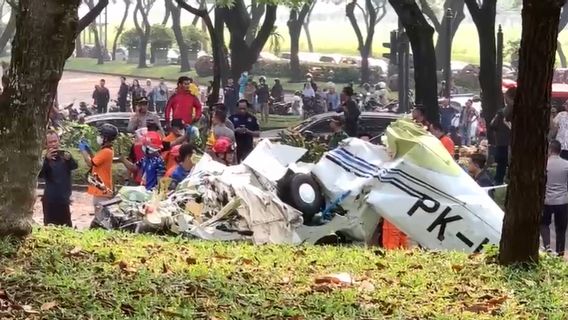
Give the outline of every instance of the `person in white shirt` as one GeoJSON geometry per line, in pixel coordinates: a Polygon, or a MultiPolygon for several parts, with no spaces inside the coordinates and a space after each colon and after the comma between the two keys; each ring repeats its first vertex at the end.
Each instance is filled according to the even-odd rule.
{"type": "Polygon", "coordinates": [[[560,142],[561,148],[560,157],[568,161],[568,113],[566,109],[568,102],[567,102],[558,110],[559,112],[554,119],[552,125],[556,132],[556,137],[555,135],[556,140],[560,142]]]}

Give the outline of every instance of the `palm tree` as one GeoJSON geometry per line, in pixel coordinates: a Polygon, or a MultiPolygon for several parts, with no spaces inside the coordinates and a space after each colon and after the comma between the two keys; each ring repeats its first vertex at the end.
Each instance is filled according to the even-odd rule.
{"type": "Polygon", "coordinates": [[[279,33],[276,26],[274,26],[271,32],[270,37],[269,49],[273,54],[278,56],[280,54],[282,41],[284,40],[283,36],[279,33]]]}

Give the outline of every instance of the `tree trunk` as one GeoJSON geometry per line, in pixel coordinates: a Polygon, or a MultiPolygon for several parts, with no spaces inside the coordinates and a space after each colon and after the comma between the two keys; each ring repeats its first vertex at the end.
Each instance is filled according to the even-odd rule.
{"type": "Polygon", "coordinates": [[[126,0],[125,3],[125,10],[121,21],[119,25],[113,41],[112,52],[112,61],[116,60],[116,52],[119,39],[124,30],[124,26],[126,21],[128,17],[131,1],[130,0],[126,0]]]}
{"type": "MultiPolygon", "coordinates": [[[[205,10],[207,9],[206,4],[206,0],[199,0],[199,6],[198,10],[205,10]]],[[[195,15],[193,20],[192,21],[192,26],[193,26],[197,27],[197,23],[199,22],[200,17],[197,15],[195,15]]]]}
{"type": "Polygon", "coordinates": [[[250,46],[255,38],[259,27],[260,21],[265,12],[266,5],[258,2],[257,0],[251,0],[250,18],[248,22],[247,32],[245,38],[246,44],[250,46]]]}
{"type": "Polygon", "coordinates": [[[270,36],[276,20],[277,5],[267,5],[263,23],[250,45],[248,45],[245,39],[248,30],[241,27],[246,24],[247,12],[243,0],[237,0],[231,8],[224,8],[224,15],[226,24],[230,34],[230,48],[232,53],[240,53],[231,55],[231,74],[234,79],[238,79],[242,72],[251,70],[253,65],[258,59],[259,55],[270,36]]]}
{"type": "Polygon", "coordinates": [[[170,18],[171,14],[170,7],[166,4],[165,8],[166,8],[164,17],[162,23],[163,26],[166,26],[170,18]]]}
{"type": "Polygon", "coordinates": [[[147,68],[147,50],[148,42],[150,34],[150,26],[147,19],[147,14],[144,9],[142,5],[142,0],[137,0],[137,5],[134,14],[134,19],[135,27],[137,31],[139,38],[139,59],[138,68],[147,68]],[[138,12],[142,15],[143,23],[143,28],[139,23],[137,14],[138,12]]]}
{"type": "MultiPolygon", "coordinates": [[[[212,39],[211,43],[212,49],[215,48],[220,51],[216,54],[218,54],[220,58],[219,59],[221,62],[219,70],[220,76],[224,85],[229,77],[230,71],[228,60],[228,51],[224,39],[224,25],[225,23],[224,10],[215,5],[214,10],[215,22],[214,27],[215,41],[218,41],[218,46],[217,44],[213,45],[212,39]]],[[[235,83],[239,80],[238,79],[234,79],[235,83]]],[[[212,38],[211,34],[209,38],[212,38]]]]}
{"type": "Polygon", "coordinates": [[[415,103],[425,106],[427,120],[432,123],[439,123],[439,110],[437,90],[436,57],[433,42],[434,29],[428,23],[424,17],[420,9],[414,1],[389,0],[389,2],[396,12],[405,29],[410,42],[413,54],[415,86],[415,103]]]}
{"type": "Polygon", "coordinates": [[[302,27],[306,17],[310,10],[310,4],[304,4],[300,10],[295,9],[291,9],[289,19],[287,23],[288,28],[290,37],[290,66],[291,76],[292,80],[298,80],[302,79],[299,57],[299,41],[301,33],[302,27]]]}
{"type": "Polygon", "coordinates": [[[5,49],[7,44],[13,36],[15,31],[16,25],[16,15],[15,10],[17,9],[12,9],[11,11],[9,20],[3,32],[0,36],[0,52],[4,52],[5,49]]]}
{"type": "Polygon", "coordinates": [[[558,42],[557,40],[557,51],[559,58],[562,69],[567,67],[567,65],[566,57],[563,51],[562,45],[559,40],[558,42]]]}
{"type": "Polygon", "coordinates": [[[99,34],[97,29],[94,25],[91,30],[92,30],[94,38],[95,45],[94,46],[95,53],[97,60],[97,64],[100,65],[104,64],[104,60],[103,51],[100,43],[99,34]]]}
{"type": "Polygon", "coordinates": [[[75,42],[75,49],[76,57],[84,57],[84,55],[82,43],[81,38],[81,34],[79,34],[76,39],[75,42]]]}
{"type": "Polygon", "coordinates": [[[447,50],[446,49],[448,45],[447,40],[448,37],[447,32],[447,26],[450,21],[445,14],[448,8],[451,9],[455,16],[456,17],[450,20],[452,25],[450,38],[452,42],[462,21],[463,21],[465,17],[464,12],[464,0],[447,0],[444,5],[444,15],[441,22],[440,27],[437,31],[438,35],[436,44],[435,48],[437,64],[438,71],[443,68],[444,61],[446,61],[447,50]]]}
{"type": "Polygon", "coordinates": [[[173,0],[166,0],[166,5],[168,8],[167,10],[171,13],[172,23],[172,29],[178,45],[180,52],[180,71],[181,73],[190,71],[191,69],[189,61],[189,47],[185,40],[183,36],[180,20],[181,12],[180,8],[178,6],[174,5],[173,0]]]}
{"type": "MultiPolygon", "coordinates": [[[[363,38],[363,35],[359,26],[356,18],[354,12],[355,8],[357,4],[355,0],[346,5],[346,15],[355,33],[357,39],[358,45],[358,49],[362,58],[365,45],[363,38]]],[[[365,69],[363,61],[361,67],[361,82],[365,82],[369,79],[365,79],[364,74],[369,75],[368,64],[368,60],[367,58],[366,69],[368,70],[363,70],[365,69]]],[[[369,15],[367,14],[365,18],[369,15]]],[[[368,27],[368,22],[366,24],[368,27]]],[[[374,28],[374,23],[373,26],[374,28]]]]}
{"type": "Polygon", "coordinates": [[[563,1],[551,0],[524,0],[522,12],[522,33],[519,64],[518,88],[514,104],[512,120],[512,161],[510,169],[510,181],[507,193],[506,210],[501,238],[499,260],[503,265],[537,263],[539,258],[539,224],[545,195],[547,136],[549,130],[551,86],[553,76],[560,10],[563,1]]]}
{"type": "Polygon", "coordinates": [[[361,59],[361,83],[369,83],[370,79],[369,57],[370,55],[371,48],[367,44],[362,47],[360,51],[361,59]]]}
{"type": "Polygon", "coordinates": [[[496,43],[495,30],[496,4],[496,0],[488,0],[484,1],[482,7],[478,7],[476,0],[465,0],[466,4],[471,14],[477,29],[478,33],[480,49],[480,66],[479,81],[482,93],[482,107],[483,105],[482,115],[487,123],[490,123],[499,109],[502,108],[503,102],[501,79],[497,79],[496,43]]]}
{"type": "Polygon", "coordinates": [[[48,119],[48,114],[55,97],[58,84],[61,77],[66,59],[73,53],[74,41],[78,34],[78,1],[42,0],[20,1],[17,10],[16,31],[13,44],[8,84],[0,99],[0,182],[0,236],[12,236],[23,237],[31,232],[33,208],[36,198],[35,190],[41,162],[40,156],[42,151],[48,119]]]}
{"type": "Polygon", "coordinates": [[[304,23],[303,26],[307,41],[308,49],[309,52],[312,53],[314,52],[314,48],[310,31],[309,27],[309,23],[304,23]]]}

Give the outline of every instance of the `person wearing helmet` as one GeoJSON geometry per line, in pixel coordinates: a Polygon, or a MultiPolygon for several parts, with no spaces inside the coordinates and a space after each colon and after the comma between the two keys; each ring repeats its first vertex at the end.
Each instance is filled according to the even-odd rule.
{"type": "Polygon", "coordinates": [[[192,158],[194,151],[193,146],[189,144],[182,144],[174,147],[171,152],[176,157],[177,165],[166,172],[166,177],[168,177],[172,180],[168,189],[172,190],[176,188],[178,184],[182,182],[190,173],[194,166],[192,158]]]}
{"type": "Polygon", "coordinates": [[[145,96],[136,101],[137,110],[132,116],[129,121],[127,130],[132,133],[141,128],[144,128],[148,126],[148,123],[152,123],[158,126],[158,130],[163,134],[164,132],[162,127],[160,121],[159,117],[154,113],[149,112],[148,107],[148,100],[145,96]]]}
{"type": "Polygon", "coordinates": [[[388,90],[385,82],[379,82],[375,87],[375,99],[380,105],[384,106],[388,104],[388,90]]]}
{"type": "Polygon", "coordinates": [[[283,88],[280,82],[280,79],[277,78],[273,81],[275,82],[271,90],[271,96],[274,100],[276,102],[280,102],[284,100],[283,88]]]}
{"type": "Polygon", "coordinates": [[[119,133],[117,128],[113,125],[106,123],[99,128],[99,135],[96,142],[100,145],[100,149],[97,153],[93,154],[90,147],[85,141],[81,141],[79,145],[79,149],[86,163],[91,168],[88,177],[89,184],[87,192],[93,197],[93,204],[95,208],[95,214],[99,212],[101,208],[100,203],[108,200],[113,197],[112,165],[114,156],[113,143],[119,133]]]}
{"type": "Polygon", "coordinates": [[[213,159],[221,163],[226,165],[230,165],[234,164],[234,151],[233,144],[231,140],[225,137],[220,137],[222,138],[217,139],[211,150],[213,152],[209,154],[213,157],[213,159]]]}
{"type": "Polygon", "coordinates": [[[261,113],[261,122],[267,122],[269,118],[269,105],[268,105],[270,97],[270,92],[269,88],[266,84],[266,78],[263,76],[259,77],[259,82],[258,86],[256,90],[257,101],[260,107],[261,113]]]}
{"type": "Polygon", "coordinates": [[[150,131],[145,135],[143,145],[144,157],[135,164],[130,161],[125,157],[121,157],[121,161],[130,172],[137,172],[139,169],[142,173],[142,183],[148,191],[155,189],[158,185],[159,180],[163,177],[166,171],[164,160],[160,157],[160,152],[162,149],[162,140],[159,133],[150,131]]]}
{"type": "Polygon", "coordinates": [[[315,91],[313,92],[317,92],[318,87],[317,86],[317,85],[313,79],[313,77],[311,73],[307,73],[306,76],[306,80],[311,86],[311,88],[315,91]]]}

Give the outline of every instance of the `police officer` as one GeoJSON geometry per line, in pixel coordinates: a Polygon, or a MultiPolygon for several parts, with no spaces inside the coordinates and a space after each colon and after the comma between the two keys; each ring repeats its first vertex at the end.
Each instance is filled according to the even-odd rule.
{"type": "Polygon", "coordinates": [[[260,129],[257,118],[249,112],[250,104],[245,98],[238,101],[237,109],[237,113],[231,116],[230,119],[234,126],[235,130],[235,135],[237,146],[237,160],[239,163],[243,161],[253,149],[253,139],[260,136],[260,129]]]}

